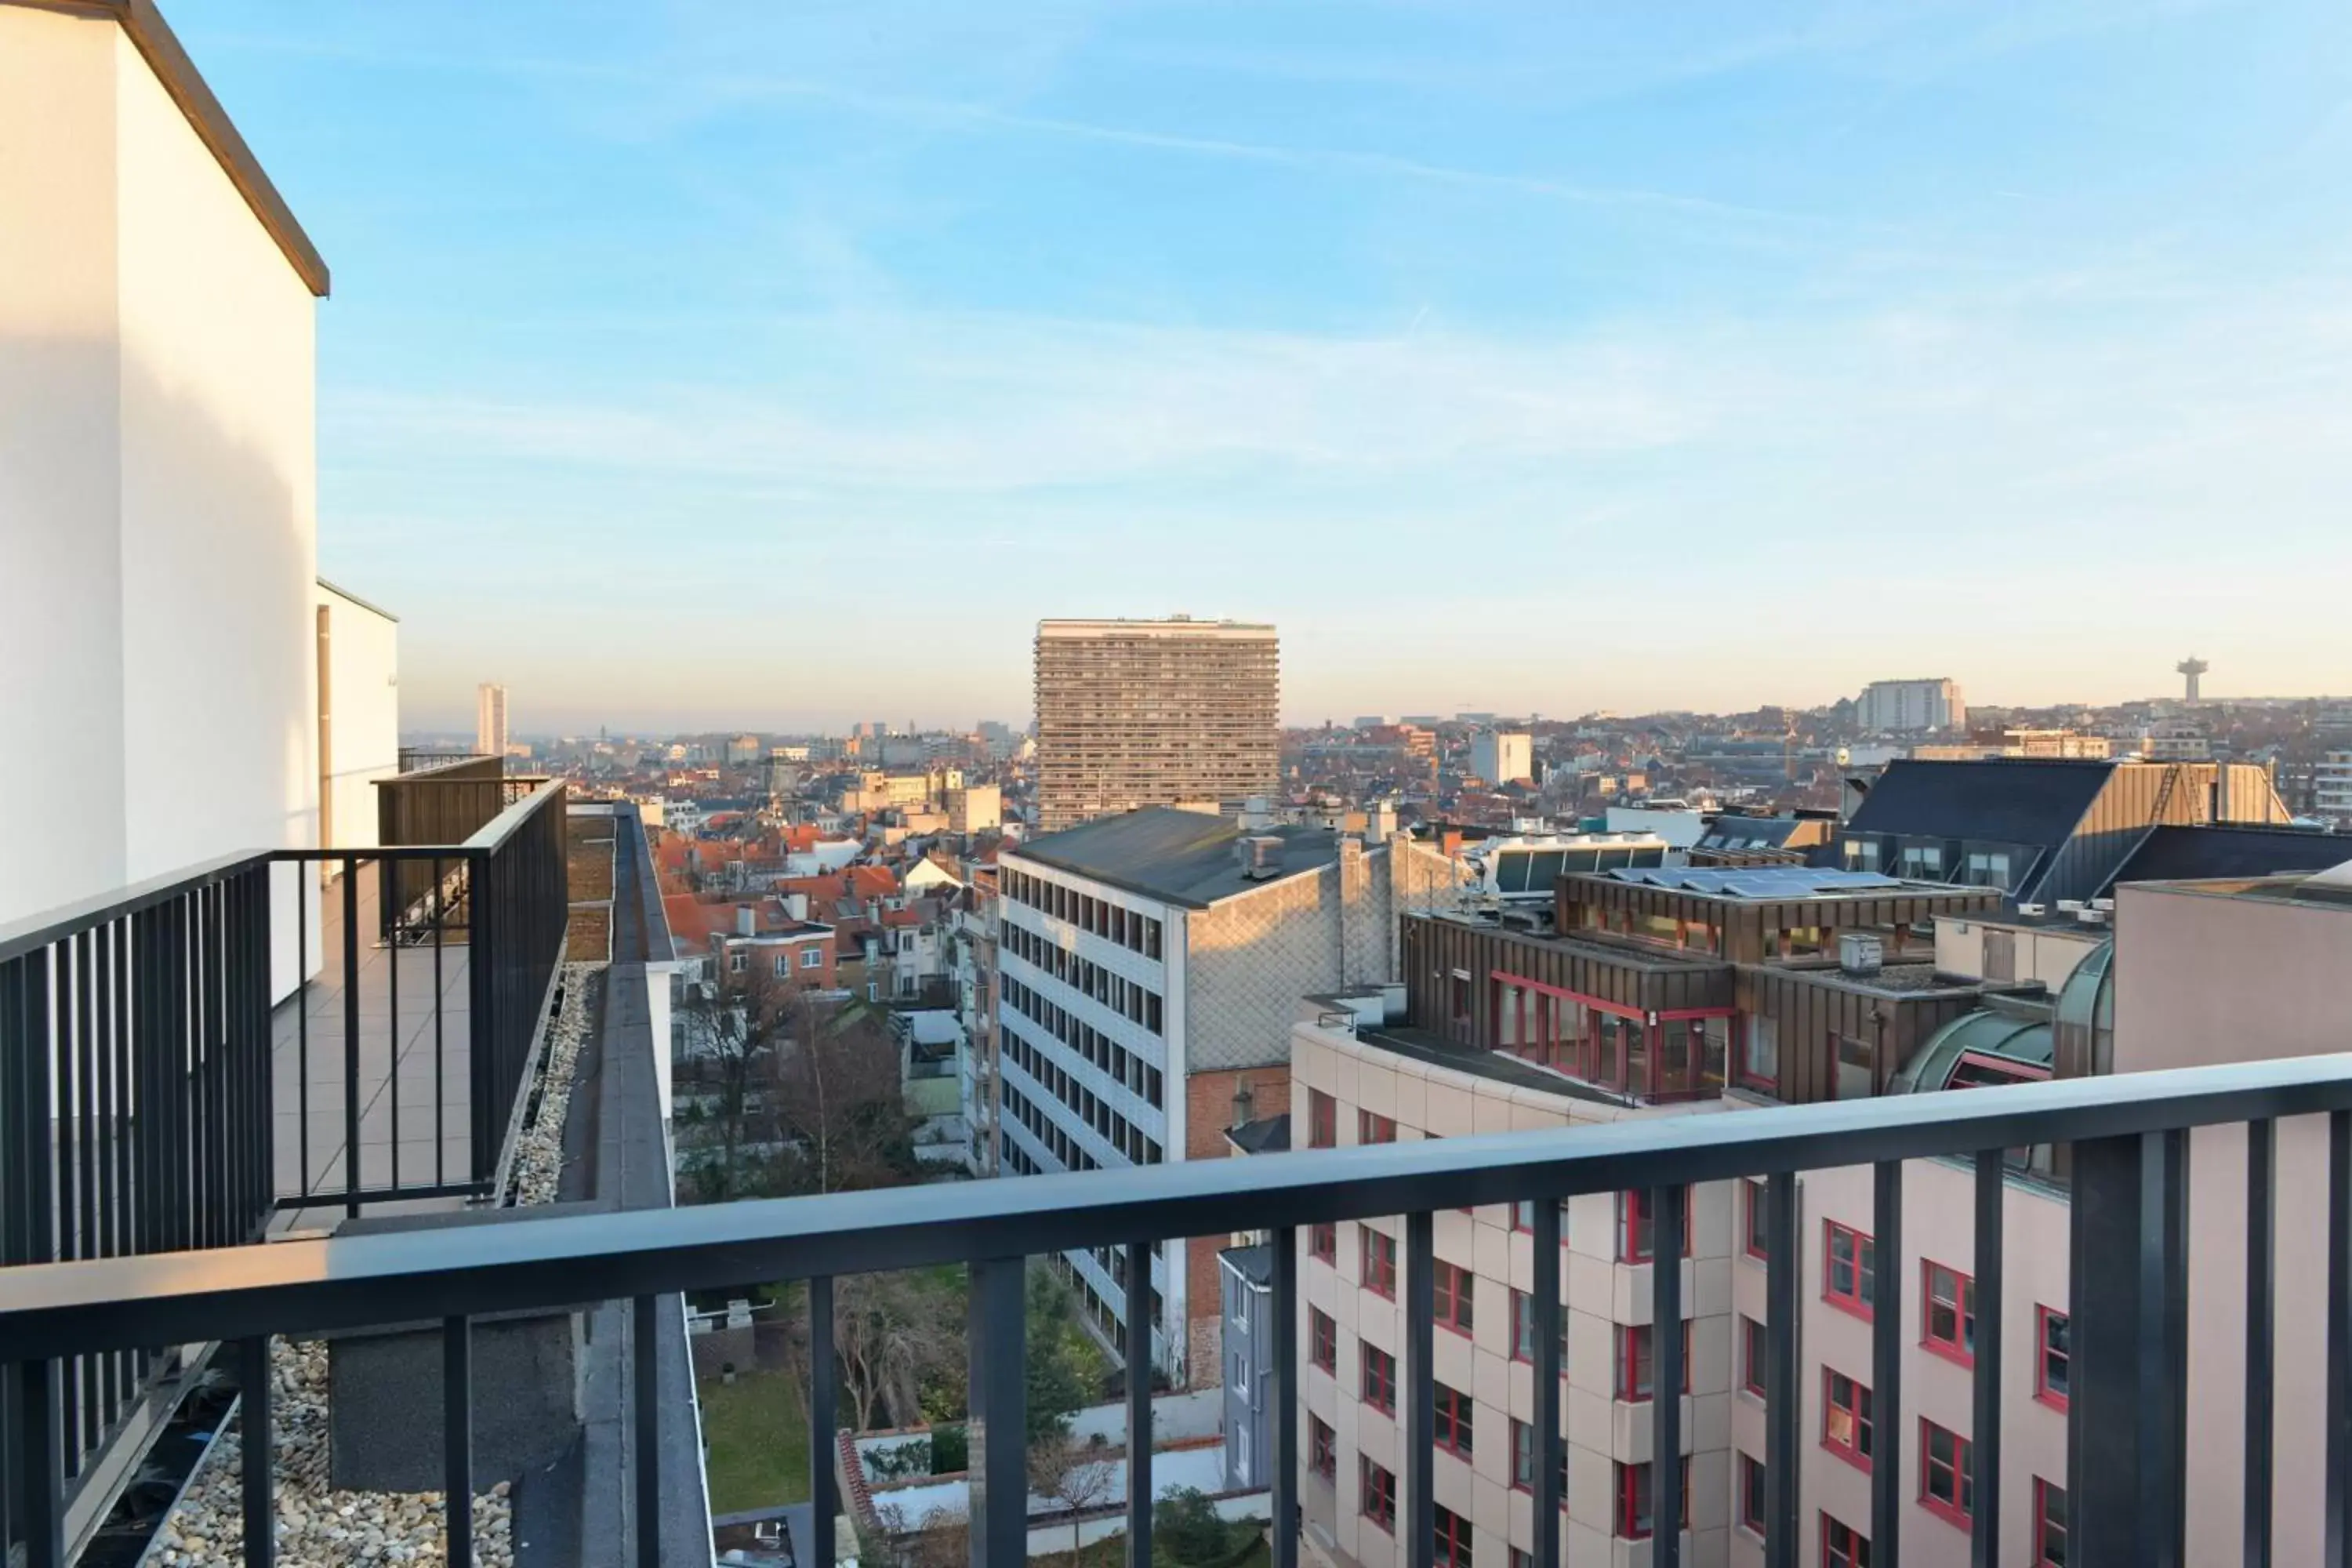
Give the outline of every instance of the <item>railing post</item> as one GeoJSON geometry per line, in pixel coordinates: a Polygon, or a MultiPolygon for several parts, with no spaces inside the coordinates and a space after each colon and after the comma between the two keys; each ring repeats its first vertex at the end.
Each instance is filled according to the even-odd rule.
{"type": "Polygon", "coordinates": [[[473,1479],[471,1415],[472,1390],[470,1321],[460,1313],[446,1318],[443,1324],[443,1412],[445,1477],[445,1556],[449,1568],[465,1568],[473,1562],[473,1479]]]}
{"type": "Polygon", "coordinates": [[[275,1562],[275,1510],[273,1497],[273,1387],[268,1337],[257,1336],[238,1342],[236,1349],[240,1399],[243,1545],[246,1568],[270,1568],[275,1562]]]}
{"type": "Polygon", "coordinates": [[[2246,1329],[2244,1394],[2242,1550],[2244,1568],[2270,1568],[2272,1557],[2273,1492],[2273,1423],[2275,1234],[2273,1207],[2276,1123],[2266,1119],[2247,1123],[2246,1329]]]}
{"type": "Polygon", "coordinates": [[[1406,1349],[1403,1479],[1406,1489],[1403,1563],[1410,1568],[1430,1568],[1434,1554],[1434,1537],[1433,1215],[1421,1209],[1405,1216],[1404,1343],[1406,1349]]]}
{"type": "Polygon", "coordinates": [[[1560,1550],[1564,1442],[1562,1434],[1560,1342],[1563,1309],[1560,1300],[1561,1207],[1558,1199],[1545,1198],[1531,1205],[1532,1296],[1530,1321],[1534,1385],[1535,1453],[1532,1568],[1562,1568],[1560,1550]]]}
{"type": "Polygon", "coordinates": [[[1896,1568],[1900,1559],[1901,1521],[1910,1504],[1902,1457],[1906,1451],[1901,1373],[1907,1348],[1903,1307],[1906,1267],[1902,1221],[1903,1163],[1886,1160],[1874,1165],[1873,1242],[1876,1264],[1874,1284],[1872,1411],[1873,1427],[1871,1561],[1878,1568],[1896,1568]]]}
{"type": "Polygon", "coordinates": [[[1798,1473],[1800,1417],[1802,1399],[1796,1354],[1802,1241],[1797,1220],[1797,1186],[1794,1173],[1780,1171],[1768,1177],[1765,1196],[1767,1210],[1767,1332],[1769,1358],[1767,1372],[1767,1492],[1765,1556],[1768,1568],[1797,1568],[1798,1514],[1801,1491],[1798,1473]]]}
{"type": "MultiPolygon", "coordinates": [[[[1154,1245],[1147,1240],[1128,1242],[1124,1251],[1126,1273],[1123,1304],[1126,1324],[1125,1347],[1128,1425],[1128,1568],[1152,1568],[1151,1512],[1154,1492],[1152,1475],[1151,1419],[1152,1336],[1150,1280],[1154,1245]]],[[[1278,1468],[1275,1493],[1276,1532],[1274,1548],[1275,1568],[1292,1568],[1283,1558],[1282,1536],[1279,1528],[1282,1494],[1278,1468]]]]}
{"type": "Polygon", "coordinates": [[[2325,1422],[2326,1494],[2324,1500],[2325,1552],[2327,1568],[2352,1568],[2352,1111],[2338,1110],[2330,1114],[2328,1165],[2326,1328],[2325,1422]]]}
{"type": "Polygon", "coordinates": [[[632,1408],[635,1553],[638,1568],[662,1568],[662,1538],[658,1320],[660,1297],[646,1295],[634,1298],[632,1316],[633,1399],[632,1408]]]}
{"type": "Polygon", "coordinates": [[[499,1131],[496,1124],[495,946],[486,897],[488,852],[474,851],[465,856],[469,1008],[468,1018],[468,1067],[472,1181],[486,1185],[495,1179],[499,1158],[499,1131]]]}
{"type": "MultiPolygon", "coordinates": [[[[810,1345],[810,1514],[817,1539],[803,1560],[823,1568],[830,1563],[835,1516],[837,1512],[835,1472],[838,1419],[835,1341],[835,1279],[829,1276],[818,1276],[807,1281],[810,1345]]],[[[853,1427],[863,1429],[867,1413],[854,1412],[853,1427]]]]}
{"type": "MultiPolygon", "coordinates": [[[[1271,1311],[1274,1343],[1274,1465],[1271,1495],[1273,1520],[1272,1568],[1297,1568],[1299,1528],[1298,1489],[1298,1411],[1299,1398],[1297,1231],[1286,1226],[1271,1232],[1271,1311]]],[[[1149,1450],[1147,1391],[1145,1450],[1149,1450]]],[[[1140,1562],[1149,1564],[1148,1550],[1140,1562]]]]}
{"type": "Polygon", "coordinates": [[[361,1187],[360,1011],[360,953],[358,926],[357,861],[348,855],[341,861],[343,879],[342,911],[344,1064],[344,1146],[346,1217],[357,1217],[360,1208],[358,1194],[361,1187]]]}
{"type": "Polygon", "coordinates": [[[2072,1210],[2068,1497],[2071,1542],[2080,1563],[2167,1567],[2179,1563],[2184,1524],[2183,1496],[2185,1332],[2185,1135],[2150,1132],[2075,1143],[2072,1210]]]}
{"type": "MultiPolygon", "coordinates": [[[[1974,1516],[1971,1560],[1976,1568],[2000,1568],[2002,1470],[2001,1467],[2003,1347],[2005,1151],[1997,1148],[1978,1152],[1974,1174],[1975,1212],[1974,1273],[1975,1309],[1971,1454],[1974,1516]]],[[[1886,1276],[1884,1249],[1879,1277],[1883,1288],[1886,1276]]]]}
{"type": "Polygon", "coordinates": [[[1685,1522],[1681,1516],[1683,1350],[1681,1268],[1684,1247],[1684,1203],[1689,1188],[1667,1185],[1651,1190],[1652,1226],[1652,1410],[1653,1439],[1651,1467],[1653,1531],[1651,1559],[1653,1568],[1679,1568],[1681,1537],[1685,1522]]]}
{"type": "Polygon", "coordinates": [[[969,1546],[972,1568],[1022,1568],[1028,1559],[1025,1382],[1025,1261],[1011,1257],[971,1264],[968,1312],[968,1426],[971,1471],[969,1546]]]}

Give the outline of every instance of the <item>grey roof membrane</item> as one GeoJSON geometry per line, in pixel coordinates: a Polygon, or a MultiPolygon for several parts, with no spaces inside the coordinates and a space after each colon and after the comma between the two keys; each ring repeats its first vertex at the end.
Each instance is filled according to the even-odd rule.
{"type": "MultiPolygon", "coordinates": [[[[1173,904],[1201,909],[1263,884],[1244,877],[1236,846],[1242,831],[1232,818],[1168,807],[1150,807],[1098,820],[1026,842],[1016,851],[1020,858],[1098,880],[1173,904]]],[[[1276,826],[1256,830],[1255,835],[1280,838],[1283,847],[1278,876],[1285,877],[1330,865],[1337,860],[1339,835],[1328,828],[1276,826]]]]}

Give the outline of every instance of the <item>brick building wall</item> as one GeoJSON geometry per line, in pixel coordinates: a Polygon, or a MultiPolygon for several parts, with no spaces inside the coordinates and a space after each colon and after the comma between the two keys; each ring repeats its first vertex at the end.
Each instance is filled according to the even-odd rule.
{"type": "MultiPolygon", "coordinates": [[[[1224,1135],[1234,1119],[1234,1098],[1245,1082],[1250,1091],[1252,1119],[1264,1120],[1290,1110],[1290,1078],[1286,1060],[1276,1067],[1193,1074],[1186,1080],[1187,1135],[1184,1157],[1189,1160],[1236,1157],[1224,1135]]],[[[1217,1386],[1222,1379],[1222,1291],[1217,1254],[1234,1238],[1219,1236],[1190,1238],[1185,1244],[1188,1385],[1195,1389],[1217,1386]]]]}

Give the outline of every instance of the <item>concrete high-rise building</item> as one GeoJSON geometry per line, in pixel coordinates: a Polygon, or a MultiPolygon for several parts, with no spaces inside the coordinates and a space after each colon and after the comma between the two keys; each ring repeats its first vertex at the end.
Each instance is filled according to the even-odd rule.
{"type": "Polygon", "coordinates": [[[478,689],[477,752],[484,755],[503,756],[507,749],[509,738],[506,688],[499,684],[482,683],[478,689]]]}
{"type": "Polygon", "coordinates": [[[1864,689],[1857,702],[1856,723],[1865,732],[1902,732],[1966,730],[1967,710],[1958,684],[1948,679],[1877,680],[1864,689]]]}
{"type": "Polygon", "coordinates": [[[1161,621],[1116,620],[1043,621],[1035,643],[1038,826],[1048,833],[1145,805],[1202,803],[1235,809],[1250,796],[1271,794],[1277,779],[1278,639],[1272,626],[1176,618],[1161,621]]]}
{"type": "Polygon", "coordinates": [[[1489,731],[1474,737],[1471,748],[1471,773],[1492,786],[1533,777],[1531,738],[1528,733],[1489,731]]]}

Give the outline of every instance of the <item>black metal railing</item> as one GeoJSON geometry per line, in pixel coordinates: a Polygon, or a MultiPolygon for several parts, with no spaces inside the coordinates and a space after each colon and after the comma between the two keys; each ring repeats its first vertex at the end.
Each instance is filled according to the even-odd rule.
{"type": "MultiPolygon", "coordinates": [[[[232,1247],[259,1240],[281,1210],[434,1197],[480,1199],[497,1192],[539,1019],[561,961],[567,909],[564,787],[548,783],[460,843],[361,851],[280,850],[239,855],[0,930],[0,1267],[232,1247]],[[362,883],[405,864],[424,868],[433,885],[461,891],[417,905],[380,944],[367,927],[362,883]],[[468,965],[462,1003],[456,984],[458,962],[468,965]],[[321,862],[341,875],[321,889],[321,862]],[[336,928],[323,952],[316,927],[336,928]]],[[[77,1482],[155,1392],[194,1363],[175,1349],[205,1342],[179,1339],[77,1360],[58,1376],[58,1459],[77,1482]]]]}
{"type": "MultiPolygon", "coordinates": [[[[58,1568],[59,1366],[192,1339],[236,1343],[247,1364],[261,1366],[268,1338],[437,1318],[457,1368],[477,1317],[597,1300],[634,1301],[634,1562],[659,1563],[657,1298],[673,1292],[804,1279],[813,1307],[811,1408],[820,1434],[833,1428],[832,1284],[838,1276],[961,1263],[970,1267],[971,1542],[975,1568],[1010,1568],[1027,1562],[1023,1268],[1028,1256],[1119,1246],[1139,1287],[1163,1239],[1265,1230],[1272,1238],[1274,1568],[1296,1568],[1299,1549],[1299,1227],[1404,1215],[1403,1560],[1413,1568],[1433,1563],[1433,1214],[1447,1208],[1531,1205],[1537,1520],[1560,1510],[1560,1198],[1602,1193],[1650,1193],[1656,1258],[1677,1257],[1687,1189],[1696,1183],[1763,1177],[1768,1231],[1766,1563],[1798,1568],[1800,1417],[1798,1172],[1873,1165],[1878,1241],[1872,1561],[1894,1562],[1909,1499],[1898,1370],[1906,1345],[1899,1226],[1905,1161],[1971,1158],[1977,1173],[1974,1561],[1993,1563],[2000,1542],[2002,1151],[2048,1142],[2074,1147],[2067,1562],[2096,1568],[2180,1562],[2186,1491],[2186,1130],[2221,1123],[2250,1127],[2250,1322],[2244,1430],[2249,1546],[2271,1506],[2272,1142],[2279,1118],[2328,1117],[2326,1234],[2326,1267],[2325,1497],[2328,1563],[2344,1562],[2352,1479],[2352,1057],[2336,1056],[1839,1103],[1004,1181],[940,1192],[903,1190],[531,1221],[501,1228],[294,1242],[235,1252],[56,1263],[0,1276],[0,1345],[14,1363],[16,1457],[31,1568],[58,1568]]],[[[444,1384],[450,1563],[469,1562],[470,1389],[457,1375],[444,1384]]],[[[244,1497],[248,1563],[267,1563],[274,1513],[266,1402],[247,1408],[244,1497]]],[[[1129,1447],[1129,1563],[1149,1563],[1151,1457],[1148,1441],[1129,1447]]],[[[1674,1477],[1683,1447],[1678,1402],[1655,1401],[1651,1475],[1674,1477]]],[[[813,1441],[809,1489],[821,1543],[836,1508],[833,1445],[813,1441]]],[[[1675,1484],[1654,1485],[1651,1564],[1679,1563],[1675,1484]]],[[[1651,1268],[1654,1321],[1682,1317],[1680,1268],[1651,1268]]],[[[1680,1336],[1654,1335],[1654,1388],[1681,1384],[1680,1336]]],[[[1558,1531],[1535,1531],[1532,1568],[1560,1568],[1558,1531]]],[[[1150,1358],[1129,1357],[1130,1405],[1149,1400],[1150,1358]]]]}
{"type": "MultiPolygon", "coordinates": [[[[543,776],[507,775],[502,757],[463,756],[433,763],[377,781],[377,844],[389,847],[462,845],[547,782],[543,776]]],[[[415,920],[425,905],[461,899],[465,887],[442,883],[426,862],[412,858],[393,861],[379,882],[381,933],[389,941],[397,923],[415,920]]]]}

